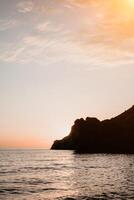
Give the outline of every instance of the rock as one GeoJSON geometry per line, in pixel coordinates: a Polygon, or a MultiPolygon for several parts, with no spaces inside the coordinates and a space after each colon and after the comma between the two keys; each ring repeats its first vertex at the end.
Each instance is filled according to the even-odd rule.
{"type": "Polygon", "coordinates": [[[70,134],[66,137],[65,137],[61,140],[56,140],[53,144],[51,148],[52,149],[72,149],[76,151],[76,152],[93,153],[134,153],[134,106],[131,106],[133,107],[129,109],[123,113],[114,118],[108,120],[100,121],[96,118],[87,117],[85,120],[82,118],[75,121],[73,126],[72,126],[70,134]]]}

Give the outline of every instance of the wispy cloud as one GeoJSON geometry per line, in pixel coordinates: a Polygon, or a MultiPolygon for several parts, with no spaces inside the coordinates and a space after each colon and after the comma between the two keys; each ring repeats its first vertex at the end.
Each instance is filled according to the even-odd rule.
{"type": "Polygon", "coordinates": [[[22,39],[19,44],[15,45],[13,45],[9,50],[0,53],[0,60],[7,62],[28,63],[37,63],[42,65],[62,62],[78,64],[85,63],[89,63],[88,60],[88,54],[84,54],[86,53],[80,48],[79,48],[67,38],[61,37],[57,38],[45,37],[42,35],[30,35],[22,39]]]}
{"type": "Polygon", "coordinates": [[[26,13],[31,12],[43,14],[48,13],[57,13],[63,10],[61,8],[59,5],[61,5],[65,3],[61,1],[49,1],[45,0],[47,1],[39,0],[41,1],[33,0],[21,0],[20,2],[16,4],[17,11],[22,13],[26,13]]]}
{"type": "Polygon", "coordinates": [[[50,28],[48,28],[51,23],[49,22],[45,22],[38,24],[36,28],[38,31],[43,32],[48,30],[50,28]]]}
{"type": "Polygon", "coordinates": [[[9,50],[1,51],[0,54],[0,59],[1,61],[10,62],[19,62],[23,63],[34,62],[42,64],[47,63],[60,62],[58,61],[63,60],[67,57],[66,54],[72,53],[73,55],[74,48],[71,41],[70,40],[70,32],[66,30],[64,30],[63,24],[57,25],[51,21],[45,21],[47,22],[43,22],[39,23],[33,27],[33,34],[28,34],[25,36],[20,39],[22,40],[12,43],[8,49],[9,50]]]}
{"type": "Polygon", "coordinates": [[[33,1],[26,0],[28,1],[25,0],[23,1],[22,1],[17,4],[17,8],[18,12],[24,13],[31,12],[33,10],[34,6],[34,5],[33,1]]]}
{"type": "Polygon", "coordinates": [[[4,31],[8,29],[13,28],[17,23],[17,21],[16,20],[8,19],[0,19],[0,31],[4,31]]]}
{"type": "Polygon", "coordinates": [[[16,62],[17,61],[19,56],[25,49],[24,47],[19,47],[21,48],[13,48],[10,50],[4,51],[6,52],[1,52],[0,56],[0,60],[6,62],[16,62]]]}
{"type": "Polygon", "coordinates": [[[79,0],[67,0],[61,1],[57,0],[53,1],[42,1],[44,0],[36,1],[27,1],[25,0],[18,3],[17,6],[18,11],[23,13],[32,12],[30,20],[24,22],[27,27],[31,26],[30,31],[24,30],[26,34],[22,35],[20,41],[14,41],[12,47],[6,51],[2,51],[0,59],[9,62],[37,62],[44,63],[59,62],[60,60],[76,64],[88,66],[92,68],[101,65],[101,66],[123,64],[134,62],[133,58],[134,46],[134,28],[131,26],[134,22],[134,16],[131,8],[127,10],[127,7],[122,4],[119,6],[115,0],[108,1],[104,0],[101,1],[97,0],[87,0],[83,1],[79,0]],[[35,15],[36,18],[32,17],[35,15]]]}
{"type": "Polygon", "coordinates": [[[58,25],[53,23],[49,21],[45,21],[47,22],[43,22],[37,25],[36,30],[41,33],[45,33],[54,34],[58,33],[57,37],[59,34],[61,37],[62,32],[64,34],[68,32],[66,31],[64,31],[64,25],[62,24],[58,25]]]}

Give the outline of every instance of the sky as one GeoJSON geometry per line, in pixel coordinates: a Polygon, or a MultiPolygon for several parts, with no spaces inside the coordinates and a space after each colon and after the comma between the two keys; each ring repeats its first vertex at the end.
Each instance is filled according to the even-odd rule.
{"type": "Polygon", "coordinates": [[[68,135],[75,119],[89,116],[98,118],[101,120],[113,117],[119,114],[130,107],[134,104],[134,5],[134,0],[37,0],[0,0],[0,148],[50,148],[54,140],[68,135]]]}

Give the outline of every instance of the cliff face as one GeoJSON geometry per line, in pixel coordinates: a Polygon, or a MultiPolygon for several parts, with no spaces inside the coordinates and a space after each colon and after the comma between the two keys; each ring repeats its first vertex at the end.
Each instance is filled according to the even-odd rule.
{"type": "Polygon", "coordinates": [[[53,144],[51,148],[52,149],[72,149],[76,151],[77,152],[100,153],[134,153],[134,105],[133,107],[116,117],[109,120],[99,121],[99,120],[95,118],[91,118],[87,117],[85,120],[82,118],[75,121],[73,126],[72,126],[70,134],[66,137],[61,140],[56,140],[53,144]]]}

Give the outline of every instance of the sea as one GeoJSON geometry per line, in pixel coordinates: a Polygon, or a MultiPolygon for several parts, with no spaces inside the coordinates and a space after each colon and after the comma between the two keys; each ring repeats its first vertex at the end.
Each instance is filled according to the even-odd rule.
{"type": "Polygon", "coordinates": [[[97,154],[76,154],[72,151],[62,150],[27,149],[26,149],[0,149],[0,200],[101,200],[111,200],[109,199],[118,200],[134,200],[134,155],[127,155],[97,154]]]}

